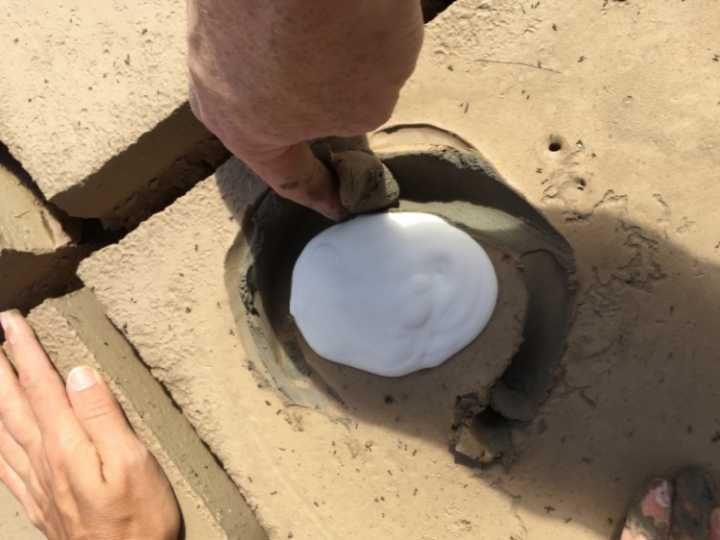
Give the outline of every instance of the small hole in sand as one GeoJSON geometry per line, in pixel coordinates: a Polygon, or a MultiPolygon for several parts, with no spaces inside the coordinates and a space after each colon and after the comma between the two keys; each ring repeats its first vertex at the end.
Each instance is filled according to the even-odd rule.
{"type": "Polygon", "coordinates": [[[577,186],[577,190],[584,191],[587,186],[587,182],[583,177],[579,177],[575,179],[575,181],[577,186]]]}
{"type": "Polygon", "coordinates": [[[557,136],[551,136],[549,141],[548,150],[551,152],[557,152],[561,150],[563,146],[562,140],[557,136]]]}

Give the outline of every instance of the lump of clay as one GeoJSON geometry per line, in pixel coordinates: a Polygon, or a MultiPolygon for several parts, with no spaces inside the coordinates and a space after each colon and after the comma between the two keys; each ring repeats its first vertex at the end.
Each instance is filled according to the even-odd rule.
{"type": "Polygon", "coordinates": [[[309,346],[319,355],[329,360],[383,376],[402,376],[415,371],[440,365],[475,339],[487,324],[495,307],[498,292],[497,279],[491,262],[482,247],[469,235],[436,216],[423,213],[399,212],[363,216],[331,227],[311,240],[298,258],[293,272],[290,311],[309,346]]]}
{"type": "Polygon", "coordinates": [[[375,154],[352,150],[332,154],[332,162],[340,183],[339,192],[342,205],[353,214],[376,211],[397,205],[399,197],[399,187],[391,172],[375,154]]]}

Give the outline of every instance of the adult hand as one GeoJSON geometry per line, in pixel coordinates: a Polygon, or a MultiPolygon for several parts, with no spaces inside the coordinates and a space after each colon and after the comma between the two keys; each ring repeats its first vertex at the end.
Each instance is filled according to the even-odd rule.
{"type": "Polygon", "coordinates": [[[4,312],[0,316],[6,339],[5,347],[15,363],[18,377],[0,348],[0,479],[24,507],[31,521],[50,540],[176,540],[179,534],[180,514],[171,487],[154,458],[137,438],[128,425],[122,411],[105,383],[94,370],[87,367],[75,368],[69,375],[66,389],[24,318],[18,312],[4,312]]]}
{"type": "Polygon", "coordinates": [[[344,212],[339,200],[334,174],[312,154],[306,141],[329,136],[348,137],[362,135],[382,125],[391,115],[401,88],[414,69],[423,37],[422,11],[419,0],[368,0],[361,2],[338,2],[334,0],[236,0],[189,0],[189,64],[191,80],[191,105],[198,118],[280,195],[312,208],[333,219],[341,218],[344,212]]]}

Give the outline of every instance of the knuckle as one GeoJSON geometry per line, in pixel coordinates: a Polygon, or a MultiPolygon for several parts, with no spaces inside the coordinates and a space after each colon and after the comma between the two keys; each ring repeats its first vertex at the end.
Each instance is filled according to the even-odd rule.
{"type": "Polygon", "coordinates": [[[47,498],[39,498],[41,499],[32,498],[24,505],[26,514],[30,522],[38,529],[44,533],[48,532],[48,518],[50,514],[50,505],[47,498]]]}
{"type": "Polygon", "coordinates": [[[26,514],[29,520],[35,528],[40,530],[44,530],[44,516],[37,507],[26,508],[26,514]]]}
{"type": "Polygon", "coordinates": [[[54,447],[46,448],[45,455],[51,474],[55,477],[62,475],[66,471],[68,460],[68,456],[64,448],[54,447]]]}
{"type": "Polygon", "coordinates": [[[80,419],[84,421],[92,421],[104,418],[111,415],[114,411],[115,405],[106,395],[95,399],[91,400],[84,404],[79,414],[80,419]]]}
{"type": "Polygon", "coordinates": [[[23,452],[28,455],[40,448],[42,444],[40,433],[36,426],[32,425],[14,425],[12,431],[3,432],[0,436],[0,455],[5,456],[16,455],[23,452]]]}
{"type": "Polygon", "coordinates": [[[31,371],[25,370],[20,370],[18,377],[19,383],[22,389],[29,393],[33,393],[35,390],[39,390],[42,387],[41,378],[37,373],[31,371]]]}
{"type": "Polygon", "coordinates": [[[34,471],[31,465],[28,460],[23,460],[18,463],[14,465],[14,472],[16,476],[23,480],[26,484],[30,478],[31,479],[34,473],[34,471]]]}
{"type": "Polygon", "coordinates": [[[19,431],[15,436],[17,442],[22,448],[27,449],[34,447],[37,443],[39,439],[39,435],[36,430],[32,430],[28,429],[19,431]]]}
{"type": "Polygon", "coordinates": [[[13,439],[8,436],[0,436],[0,456],[5,456],[9,455],[13,450],[11,446],[13,439]]]}
{"type": "Polygon", "coordinates": [[[138,443],[139,444],[132,445],[125,453],[123,457],[124,464],[129,470],[137,471],[145,468],[152,459],[150,452],[143,445],[138,443]]]}
{"type": "Polygon", "coordinates": [[[396,98],[393,97],[384,103],[379,104],[374,113],[369,115],[367,118],[367,123],[365,126],[365,131],[370,131],[378,127],[388,121],[391,117],[395,106],[396,98]]]}
{"type": "Polygon", "coordinates": [[[119,455],[115,464],[116,478],[118,482],[116,487],[120,488],[124,492],[132,492],[134,485],[145,477],[152,466],[154,462],[154,458],[148,450],[139,443],[128,448],[119,455]]]}
{"type": "Polygon", "coordinates": [[[54,500],[59,504],[63,504],[74,499],[74,493],[71,484],[65,475],[55,475],[52,484],[52,491],[54,500]]]}
{"type": "Polygon", "coordinates": [[[368,108],[367,113],[361,117],[354,119],[347,123],[347,131],[349,135],[356,135],[359,133],[371,132],[387,122],[391,118],[395,104],[395,99],[389,99],[385,101],[377,103],[375,106],[368,108]]]}
{"type": "Polygon", "coordinates": [[[372,95],[362,95],[357,98],[358,102],[365,104],[361,107],[354,107],[352,110],[348,111],[343,119],[343,123],[351,129],[363,133],[371,131],[388,121],[392,115],[399,98],[401,86],[390,85],[386,85],[376,89],[372,95]]]}
{"type": "Polygon", "coordinates": [[[77,453],[80,442],[74,439],[67,437],[60,436],[55,437],[45,444],[45,453],[48,464],[53,474],[64,474],[69,463],[77,453]]]}

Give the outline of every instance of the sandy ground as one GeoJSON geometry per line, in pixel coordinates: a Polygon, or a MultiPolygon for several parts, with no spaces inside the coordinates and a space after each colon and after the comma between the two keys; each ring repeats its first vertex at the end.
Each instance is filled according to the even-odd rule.
{"type": "MultiPolygon", "coordinates": [[[[405,89],[390,124],[427,122],[449,129],[469,141],[566,236],[576,253],[579,286],[576,317],[556,387],[538,417],[514,438],[517,454],[514,464],[482,471],[455,463],[445,445],[445,435],[402,413],[402,403],[379,404],[371,420],[357,412],[352,430],[311,411],[284,406],[248,372],[240,338],[232,337],[233,321],[221,267],[238,231],[211,180],[195,189],[199,202],[219,209],[213,216],[198,215],[191,203],[180,201],[105,256],[110,263],[142,257],[137,274],[153,269],[156,280],[132,280],[131,271],[102,269],[102,258],[94,258],[100,297],[112,318],[167,387],[205,441],[212,447],[273,538],[352,538],[597,540],[611,538],[633,493],[647,477],[695,462],[720,473],[720,348],[715,329],[720,312],[720,234],[715,213],[720,196],[720,57],[718,4],[713,0],[670,2],[600,0],[594,2],[458,0],[430,23],[417,71],[405,89]],[[200,244],[199,276],[178,274],[200,244]],[[136,310],[150,313],[157,326],[132,326],[136,310]],[[160,233],[143,245],[134,245],[154,226],[160,233]],[[196,245],[182,236],[198,229],[196,245]],[[219,321],[217,331],[206,331],[208,321],[219,321]]],[[[0,500],[2,531],[25,530],[15,507],[0,500]]]]}

